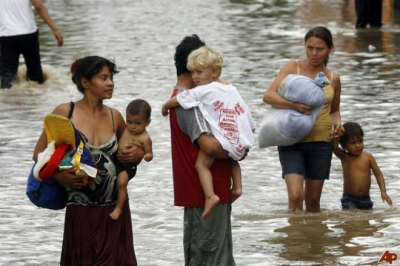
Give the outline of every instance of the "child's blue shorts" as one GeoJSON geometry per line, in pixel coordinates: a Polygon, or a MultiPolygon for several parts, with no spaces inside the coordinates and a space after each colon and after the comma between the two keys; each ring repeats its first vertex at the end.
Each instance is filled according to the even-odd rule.
{"type": "Polygon", "coordinates": [[[349,194],[343,194],[342,199],[341,197],[342,210],[346,210],[355,208],[363,210],[369,210],[373,208],[373,203],[370,198],[370,196],[368,196],[360,197],[349,194]]]}

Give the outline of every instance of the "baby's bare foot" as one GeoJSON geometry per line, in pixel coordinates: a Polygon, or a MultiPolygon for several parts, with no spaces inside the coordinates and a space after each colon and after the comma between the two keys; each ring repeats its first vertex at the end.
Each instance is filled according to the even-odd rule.
{"type": "Polygon", "coordinates": [[[206,197],[206,203],[205,201],[204,211],[202,215],[202,219],[206,218],[209,214],[212,208],[217,205],[220,201],[220,198],[216,195],[210,197],[206,197]]]}

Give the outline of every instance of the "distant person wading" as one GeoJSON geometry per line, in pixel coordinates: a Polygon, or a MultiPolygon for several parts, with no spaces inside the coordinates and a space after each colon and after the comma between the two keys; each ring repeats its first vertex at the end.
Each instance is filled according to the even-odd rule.
{"type": "Polygon", "coordinates": [[[52,20],[45,6],[41,0],[1,0],[0,5],[0,88],[11,88],[13,84],[15,76],[18,70],[19,58],[22,53],[27,69],[27,80],[34,81],[40,83],[44,83],[43,73],[41,65],[39,39],[39,32],[35,20],[34,13],[32,7],[33,6],[36,12],[51,29],[57,41],[58,46],[63,46],[63,37],[52,20]]]}

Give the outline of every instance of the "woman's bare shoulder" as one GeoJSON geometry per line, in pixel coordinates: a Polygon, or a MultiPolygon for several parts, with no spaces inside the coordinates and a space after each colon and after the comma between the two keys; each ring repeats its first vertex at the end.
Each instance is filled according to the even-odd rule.
{"type": "Polygon", "coordinates": [[[126,124],[124,119],[122,115],[119,110],[115,109],[116,108],[108,107],[111,109],[113,117],[115,129],[118,137],[119,137],[123,134],[122,133],[126,127],[126,124]]]}
{"type": "Polygon", "coordinates": [[[282,76],[285,76],[289,74],[297,74],[298,61],[294,60],[290,60],[282,67],[279,74],[282,76]]]}
{"type": "Polygon", "coordinates": [[[124,122],[124,120],[120,111],[115,108],[107,106],[109,108],[110,108],[114,117],[114,119],[119,120],[123,120],[124,122]]]}
{"type": "Polygon", "coordinates": [[[300,66],[300,65],[302,61],[303,60],[291,60],[287,62],[284,66],[284,68],[288,68],[292,70],[297,70],[297,67],[300,66]]]}
{"type": "Polygon", "coordinates": [[[55,114],[57,114],[63,116],[68,117],[69,113],[71,109],[71,105],[68,101],[68,103],[63,103],[56,106],[52,113],[55,114]]]}
{"type": "Polygon", "coordinates": [[[329,79],[330,79],[333,86],[333,87],[337,88],[341,88],[341,82],[339,74],[337,72],[330,70],[330,72],[329,79]]]}

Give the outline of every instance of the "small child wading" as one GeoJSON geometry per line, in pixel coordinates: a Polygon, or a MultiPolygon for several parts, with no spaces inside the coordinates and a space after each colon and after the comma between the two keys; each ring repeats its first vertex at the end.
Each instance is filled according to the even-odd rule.
{"type": "MultiPolygon", "coordinates": [[[[149,104],[145,101],[140,99],[136,99],[129,103],[126,109],[126,127],[119,141],[118,146],[119,151],[126,149],[126,145],[134,145],[140,148],[144,151],[144,160],[148,162],[153,159],[152,145],[152,141],[145,128],[150,124],[151,108],[149,104]]],[[[115,209],[111,212],[110,217],[115,220],[118,219],[122,211],[124,203],[127,198],[127,187],[129,180],[135,176],[137,164],[122,164],[116,159],[117,172],[118,200],[115,209]]]]}
{"type": "MultiPolygon", "coordinates": [[[[193,80],[197,87],[185,91],[172,98],[165,103],[162,108],[162,115],[167,117],[169,109],[181,106],[186,109],[192,108],[197,106],[209,125],[212,134],[220,143],[224,150],[228,151],[229,155],[232,159],[232,184],[231,196],[232,202],[242,195],[241,170],[238,160],[243,159],[246,153],[253,144],[254,140],[254,135],[255,123],[252,117],[250,109],[244,101],[235,87],[227,81],[220,79],[223,62],[222,54],[206,45],[190,53],[187,63],[187,68],[191,71],[193,80]]],[[[200,149],[198,155],[196,162],[196,167],[205,196],[205,204],[202,218],[205,218],[210,212],[213,207],[219,204],[220,199],[214,192],[212,175],[209,169],[215,160],[213,158],[200,149]]]]}
{"type": "Polygon", "coordinates": [[[371,169],[375,176],[381,192],[381,199],[391,205],[392,205],[392,201],[386,192],[386,188],[384,178],[373,155],[363,150],[364,148],[363,138],[364,134],[360,125],[353,122],[348,122],[343,125],[346,133],[341,137],[334,137],[333,142],[334,146],[333,147],[334,153],[341,161],[343,173],[344,186],[343,189],[343,196],[341,200],[343,210],[346,210],[354,208],[367,210],[373,208],[373,203],[370,198],[371,176],[371,169]],[[339,148],[339,143],[342,148],[339,148]]]}

